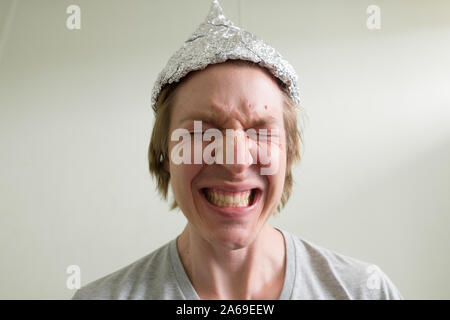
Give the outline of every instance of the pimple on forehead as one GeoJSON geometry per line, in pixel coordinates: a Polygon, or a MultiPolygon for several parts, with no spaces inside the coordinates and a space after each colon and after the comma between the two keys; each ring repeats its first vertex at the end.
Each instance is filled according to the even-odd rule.
{"type": "Polygon", "coordinates": [[[253,104],[252,104],[246,99],[245,98],[245,102],[244,104],[249,111],[251,111],[255,108],[253,104]]]}

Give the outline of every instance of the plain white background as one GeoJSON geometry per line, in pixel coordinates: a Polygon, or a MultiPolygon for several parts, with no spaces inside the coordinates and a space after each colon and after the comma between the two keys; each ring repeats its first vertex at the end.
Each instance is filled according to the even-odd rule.
{"type": "MultiPolygon", "coordinates": [[[[154,80],[173,52],[178,49],[208,13],[209,1],[79,0],[0,0],[0,299],[69,299],[75,291],[66,288],[66,267],[74,264],[80,266],[82,285],[123,267],[178,236],[187,221],[180,211],[168,212],[168,205],[159,199],[148,171],[147,150],[153,122],[150,106],[150,95],[154,80]],[[81,7],[81,30],[68,30],[66,9],[72,3],[81,7]]],[[[305,147],[301,164],[295,167],[295,184],[292,198],[283,212],[271,220],[272,224],[334,251],[379,265],[407,299],[450,299],[450,235],[450,1],[364,0],[315,1],[221,0],[225,13],[237,24],[254,33],[276,48],[291,62],[298,72],[303,104],[309,117],[305,130],[305,147]],[[373,3],[381,8],[381,30],[368,30],[366,8],[373,3]]]]}

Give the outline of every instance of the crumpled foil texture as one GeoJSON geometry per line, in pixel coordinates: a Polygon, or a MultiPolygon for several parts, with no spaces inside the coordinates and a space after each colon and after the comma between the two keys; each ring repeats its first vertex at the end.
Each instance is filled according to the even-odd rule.
{"type": "Polygon", "coordinates": [[[155,106],[159,95],[164,86],[179,81],[191,71],[201,70],[205,69],[208,65],[221,63],[231,59],[249,60],[265,68],[286,85],[290,96],[297,105],[300,99],[299,90],[297,84],[297,75],[293,67],[272,47],[268,45],[254,35],[236,26],[224,15],[221,7],[217,0],[213,0],[211,6],[210,10],[205,20],[182,46],[179,50],[174,53],[158,76],[153,88],[151,104],[154,111],[156,111],[155,106]]]}

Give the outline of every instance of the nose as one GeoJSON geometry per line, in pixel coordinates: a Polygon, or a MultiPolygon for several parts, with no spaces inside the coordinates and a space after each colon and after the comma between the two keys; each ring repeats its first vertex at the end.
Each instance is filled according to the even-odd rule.
{"type": "Polygon", "coordinates": [[[239,174],[243,172],[250,166],[254,163],[254,154],[252,155],[254,147],[252,142],[247,135],[243,130],[239,130],[227,129],[226,131],[224,144],[223,157],[224,160],[222,165],[229,171],[234,174],[239,174]]]}

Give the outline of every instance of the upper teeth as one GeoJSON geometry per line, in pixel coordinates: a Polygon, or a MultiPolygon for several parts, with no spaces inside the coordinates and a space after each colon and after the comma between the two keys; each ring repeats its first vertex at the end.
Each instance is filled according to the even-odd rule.
{"type": "Polygon", "coordinates": [[[205,190],[206,198],[212,203],[217,206],[228,207],[241,207],[248,206],[250,201],[251,190],[247,190],[239,192],[226,192],[221,190],[209,189],[209,188],[205,190]]]}

